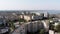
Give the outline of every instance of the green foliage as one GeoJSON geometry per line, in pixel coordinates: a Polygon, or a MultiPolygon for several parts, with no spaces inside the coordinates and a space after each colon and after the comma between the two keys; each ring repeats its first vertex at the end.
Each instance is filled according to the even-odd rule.
{"type": "Polygon", "coordinates": [[[50,24],[50,29],[53,30],[54,30],[54,25],[52,24],[50,24]]]}
{"type": "Polygon", "coordinates": [[[43,30],[42,28],[39,33],[40,34],[44,34],[45,32],[44,28],[43,30]]]}
{"type": "Polygon", "coordinates": [[[4,24],[0,24],[0,27],[4,27],[4,24]]]}
{"type": "Polygon", "coordinates": [[[60,22],[56,27],[55,31],[56,30],[58,32],[60,32],[60,22]]]}
{"type": "Polygon", "coordinates": [[[15,29],[14,22],[9,22],[11,28],[14,29],[15,29]]]}
{"type": "Polygon", "coordinates": [[[26,22],[26,20],[20,18],[19,21],[20,22],[26,22]]]}

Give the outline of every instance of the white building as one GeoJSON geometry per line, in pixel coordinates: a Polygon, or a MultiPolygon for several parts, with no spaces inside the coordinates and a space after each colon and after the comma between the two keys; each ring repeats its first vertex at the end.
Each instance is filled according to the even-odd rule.
{"type": "Polygon", "coordinates": [[[49,17],[49,13],[47,12],[45,12],[44,15],[44,17],[48,18],[49,17]]]}
{"type": "Polygon", "coordinates": [[[35,32],[43,27],[42,25],[44,25],[39,21],[32,21],[34,22],[30,22],[26,23],[28,24],[27,30],[28,28],[28,32],[35,32]]]}
{"type": "Polygon", "coordinates": [[[27,26],[28,24],[27,28],[28,32],[31,32],[32,30],[32,24],[33,23],[29,22],[28,22],[27,26]]]}
{"type": "Polygon", "coordinates": [[[37,25],[38,23],[38,30],[39,30],[43,28],[44,28],[43,25],[44,24],[40,21],[38,21],[37,25]]]}
{"type": "Polygon", "coordinates": [[[54,31],[53,30],[49,30],[49,34],[54,34],[54,31]]]}
{"type": "Polygon", "coordinates": [[[35,13],[36,15],[40,15],[40,13],[35,13]]]}
{"type": "Polygon", "coordinates": [[[43,24],[46,31],[46,33],[49,29],[49,24],[48,23],[50,22],[42,21],[43,24]]]}
{"type": "Polygon", "coordinates": [[[44,16],[40,16],[36,15],[37,16],[32,16],[32,20],[34,20],[43,19],[44,16]]]}
{"type": "Polygon", "coordinates": [[[14,23],[15,27],[19,27],[19,25],[20,27],[19,22],[15,22],[17,23],[14,23]]]}
{"type": "Polygon", "coordinates": [[[38,29],[38,23],[37,25],[38,21],[34,21],[33,23],[32,21],[32,32],[36,32],[38,29]]]}
{"type": "Polygon", "coordinates": [[[56,26],[60,23],[57,22],[56,21],[54,25],[56,26]]]}
{"type": "Polygon", "coordinates": [[[37,31],[43,27],[43,23],[40,21],[33,21],[33,22],[21,23],[20,28],[20,34],[26,34],[28,30],[29,33],[30,32],[36,32],[37,31]]]}

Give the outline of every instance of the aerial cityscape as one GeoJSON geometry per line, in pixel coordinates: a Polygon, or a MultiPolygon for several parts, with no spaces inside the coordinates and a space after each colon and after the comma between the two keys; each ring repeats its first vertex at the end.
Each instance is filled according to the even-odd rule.
{"type": "MultiPolygon", "coordinates": [[[[40,12],[36,10],[37,11],[34,10],[32,11],[0,11],[0,34],[59,34],[60,32],[60,14],[59,13],[55,14],[52,13],[51,15],[50,13],[46,11],[47,12],[40,12]],[[36,12],[33,12],[34,11],[36,12]]],[[[40,9],[40,11],[41,11],[41,10],[40,9]]]]}
{"type": "Polygon", "coordinates": [[[60,0],[0,0],[0,34],[60,34],[60,0]]]}

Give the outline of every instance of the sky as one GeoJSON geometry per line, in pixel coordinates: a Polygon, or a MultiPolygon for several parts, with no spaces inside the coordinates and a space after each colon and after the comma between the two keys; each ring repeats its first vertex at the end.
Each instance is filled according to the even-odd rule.
{"type": "Polygon", "coordinates": [[[60,0],[0,0],[0,10],[60,10],[60,0]]]}

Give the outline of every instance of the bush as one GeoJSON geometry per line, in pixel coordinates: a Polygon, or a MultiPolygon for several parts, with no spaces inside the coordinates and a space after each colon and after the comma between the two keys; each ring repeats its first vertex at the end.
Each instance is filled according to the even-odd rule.
{"type": "Polygon", "coordinates": [[[39,33],[40,34],[44,34],[45,32],[44,28],[43,30],[42,28],[39,33]]]}
{"type": "Polygon", "coordinates": [[[20,22],[26,22],[26,20],[20,18],[19,21],[20,22]]]}
{"type": "Polygon", "coordinates": [[[55,31],[60,32],[60,24],[58,24],[55,29],[55,31]]]}

